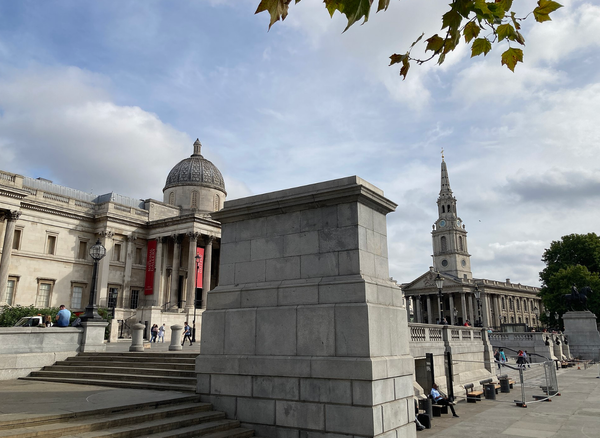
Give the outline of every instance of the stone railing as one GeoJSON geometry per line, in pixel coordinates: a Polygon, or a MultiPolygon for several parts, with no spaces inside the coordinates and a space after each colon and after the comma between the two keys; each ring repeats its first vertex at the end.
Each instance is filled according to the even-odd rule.
{"type": "Polygon", "coordinates": [[[481,343],[483,339],[482,329],[469,327],[432,325],[415,323],[409,323],[410,335],[411,335],[410,342],[440,342],[444,341],[457,342],[468,342],[481,343]]]}
{"type": "Polygon", "coordinates": [[[6,181],[14,184],[16,179],[14,174],[10,174],[3,172],[0,171],[0,180],[6,181]]]}
{"type": "Polygon", "coordinates": [[[59,202],[65,203],[69,204],[69,198],[47,192],[43,192],[43,198],[59,202]]]}
{"type": "Polygon", "coordinates": [[[527,351],[533,362],[537,362],[541,361],[545,358],[559,360],[570,357],[568,345],[564,343],[565,339],[564,335],[541,332],[527,332],[523,333],[492,333],[488,335],[491,343],[494,348],[505,348],[510,350],[508,354],[513,355],[515,351],[522,350],[527,351]]]}

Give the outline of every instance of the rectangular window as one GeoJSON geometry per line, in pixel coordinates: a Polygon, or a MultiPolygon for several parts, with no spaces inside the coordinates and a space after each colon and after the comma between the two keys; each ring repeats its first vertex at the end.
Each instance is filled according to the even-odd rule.
{"type": "Polygon", "coordinates": [[[13,241],[12,248],[14,250],[19,250],[20,248],[21,242],[21,238],[22,230],[20,229],[15,229],[13,237],[13,241]]]}
{"type": "Polygon", "coordinates": [[[135,258],[135,263],[139,265],[143,264],[142,263],[142,248],[136,247],[135,258]]]}
{"type": "Polygon", "coordinates": [[[133,309],[137,309],[139,301],[139,290],[131,290],[131,295],[130,308],[133,309]]]}
{"type": "Polygon", "coordinates": [[[55,235],[48,235],[47,240],[47,244],[46,253],[50,255],[55,255],[56,251],[56,241],[57,239],[55,235]]]}
{"type": "Polygon", "coordinates": [[[117,262],[121,261],[121,251],[122,245],[120,244],[116,244],[114,245],[113,254],[113,261],[117,261],[117,262]]]}
{"type": "Polygon", "coordinates": [[[109,287],[108,302],[108,308],[115,308],[117,304],[118,292],[118,288],[115,288],[111,287],[110,289],[109,287]]]}
{"type": "Polygon", "coordinates": [[[83,260],[85,260],[87,257],[87,241],[81,241],[79,242],[78,255],[78,259],[83,260]]]}
{"type": "Polygon", "coordinates": [[[81,309],[82,307],[83,286],[78,285],[74,285],[72,290],[71,307],[71,309],[81,309]]]}
{"type": "Polygon", "coordinates": [[[7,288],[7,293],[6,298],[7,304],[12,306],[14,302],[14,300],[16,285],[17,281],[14,279],[8,279],[7,288]]]}
{"type": "Polygon", "coordinates": [[[36,298],[36,302],[35,304],[37,308],[45,308],[49,307],[50,301],[50,296],[52,288],[52,284],[47,282],[40,282],[38,288],[38,293],[36,298]]]}

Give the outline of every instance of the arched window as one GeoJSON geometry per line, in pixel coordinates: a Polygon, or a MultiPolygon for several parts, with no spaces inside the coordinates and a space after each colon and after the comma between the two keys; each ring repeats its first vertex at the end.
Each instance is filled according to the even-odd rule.
{"type": "Polygon", "coordinates": [[[464,250],[463,245],[463,241],[462,236],[459,236],[459,250],[462,251],[464,250]]]}
{"type": "Polygon", "coordinates": [[[218,211],[221,207],[220,200],[220,198],[218,194],[215,194],[214,201],[214,211],[218,211]]]}
{"type": "Polygon", "coordinates": [[[502,308],[503,310],[506,309],[505,299],[503,296],[501,301],[502,303],[502,308]]]}
{"type": "Polygon", "coordinates": [[[196,191],[192,191],[191,206],[191,208],[198,208],[198,192],[196,191]]]}
{"type": "Polygon", "coordinates": [[[175,193],[173,192],[172,191],[169,195],[169,205],[175,205],[175,193]]]}
{"type": "Polygon", "coordinates": [[[522,323],[522,318],[520,317],[518,317],[518,323],[522,323]]]}
{"type": "Polygon", "coordinates": [[[505,316],[503,317],[504,323],[507,323],[507,317],[505,316]]]}
{"type": "Polygon", "coordinates": [[[511,298],[509,298],[509,310],[513,310],[513,299],[511,298]]]}
{"type": "Polygon", "coordinates": [[[442,204],[442,213],[445,213],[445,208],[442,204]]]}
{"type": "Polygon", "coordinates": [[[449,204],[447,207],[447,212],[450,213],[451,211],[451,207],[449,204]]]}
{"type": "Polygon", "coordinates": [[[528,325],[529,325],[529,318],[525,318],[525,324],[528,325]]]}
{"type": "Polygon", "coordinates": [[[443,236],[441,238],[441,251],[443,252],[447,251],[447,245],[446,238],[447,237],[443,236]]]}
{"type": "Polygon", "coordinates": [[[520,308],[520,301],[518,298],[516,301],[516,310],[518,310],[519,312],[520,308]]]}
{"type": "Polygon", "coordinates": [[[512,315],[510,318],[510,323],[513,324],[514,324],[514,318],[512,315]]]}
{"type": "Polygon", "coordinates": [[[523,309],[524,311],[528,311],[528,307],[527,300],[524,300],[523,303],[523,309]]]}

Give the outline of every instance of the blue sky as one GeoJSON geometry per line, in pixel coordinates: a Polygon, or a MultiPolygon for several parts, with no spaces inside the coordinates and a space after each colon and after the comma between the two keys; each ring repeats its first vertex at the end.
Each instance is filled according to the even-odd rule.
{"type": "MultiPolygon", "coordinates": [[[[459,215],[466,224],[474,276],[537,285],[543,250],[564,234],[598,232],[600,125],[600,6],[590,1],[568,0],[549,23],[524,25],[525,62],[512,73],[500,65],[501,46],[484,58],[470,59],[467,46],[455,51],[443,65],[413,66],[404,82],[389,64],[389,55],[406,49],[418,35],[437,33],[447,1],[431,0],[425,9],[418,0],[393,0],[387,13],[373,14],[367,24],[354,26],[342,35],[346,20],[337,14],[332,20],[319,0],[306,0],[291,6],[289,17],[268,30],[268,14],[253,15],[259,0],[135,1],[0,1],[0,169],[35,177],[41,176],[60,184],[94,193],[113,191],[132,197],[161,199],[166,175],[179,160],[191,154],[193,141],[198,137],[203,145],[203,154],[220,168],[225,178],[230,199],[356,174],[381,188],[398,206],[397,212],[388,216],[390,272],[399,282],[409,282],[431,265],[431,226],[435,220],[440,172],[440,149],[444,149],[459,215]]],[[[534,9],[534,1],[519,2],[524,11],[534,9]]]]}

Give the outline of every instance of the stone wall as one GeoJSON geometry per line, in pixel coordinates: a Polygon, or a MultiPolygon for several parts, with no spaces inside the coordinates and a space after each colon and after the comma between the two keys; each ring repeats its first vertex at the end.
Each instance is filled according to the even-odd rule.
{"type": "Polygon", "coordinates": [[[221,284],[208,294],[207,309],[202,318],[202,349],[196,363],[198,379],[197,393],[230,416],[255,429],[260,436],[296,438],[307,435],[344,434],[369,437],[375,436],[414,437],[416,432],[413,420],[413,359],[409,353],[406,314],[400,289],[388,277],[386,215],[396,206],[385,198],[382,191],[357,177],[343,179],[227,202],[224,209],[213,216],[222,222],[221,284]]]}

